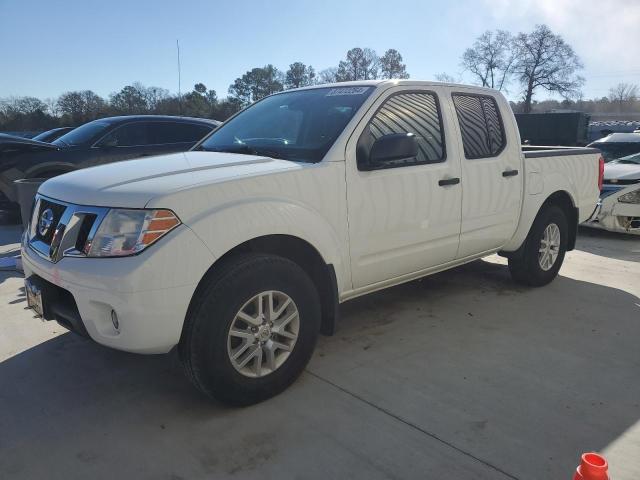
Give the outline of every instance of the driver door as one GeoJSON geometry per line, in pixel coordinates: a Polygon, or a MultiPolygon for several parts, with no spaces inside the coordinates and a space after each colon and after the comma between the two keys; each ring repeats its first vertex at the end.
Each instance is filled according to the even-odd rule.
{"type": "Polygon", "coordinates": [[[461,220],[461,170],[458,146],[444,134],[451,119],[450,106],[440,88],[420,90],[406,86],[385,92],[358,126],[347,147],[346,157],[348,212],[352,277],[354,289],[370,286],[444,264],[455,259],[459,243],[461,220]],[[412,132],[418,139],[418,153],[415,157],[380,165],[375,170],[365,171],[357,163],[358,142],[362,135],[371,135],[373,142],[384,135],[412,132]]]}

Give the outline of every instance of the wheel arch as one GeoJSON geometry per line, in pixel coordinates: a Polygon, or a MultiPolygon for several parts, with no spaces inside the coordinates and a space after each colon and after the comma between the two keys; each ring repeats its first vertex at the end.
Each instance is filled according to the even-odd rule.
{"type": "Polygon", "coordinates": [[[540,208],[536,217],[540,214],[541,211],[551,205],[557,206],[563,210],[567,218],[568,230],[569,236],[567,246],[567,251],[574,250],[577,236],[578,218],[578,210],[575,206],[573,199],[569,193],[564,190],[560,190],[553,193],[547,198],[540,208]]]}
{"type": "MultiPolygon", "coordinates": [[[[578,218],[578,211],[573,198],[567,190],[557,190],[547,196],[546,198],[535,211],[535,215],[530,214],[526,215],[523,213],[518,231],[504,249],[498,252],[501,256],[508,257],[517,257],[521,255],[526,243],[527,239],[536,219],[542,212],[551,205],[555,205],[562,209],[567,218],[569,236],[567,244],[567,251],[574,250],[577,236],[578,218]]],[[[531,199],[532,195],[527,198],[531,199]]]]}
{"type": "Polygon", "coordinates": [[[274,255],[289,259],[301,267],[309,276],[317,289],[321,302],[321,332],[325,335],[334,335],[339,315],[339,301],[338,286],[334,266],[326,262],[317,249],[308,242],[296,236],[284,234],[271,234],[253,238],[233,247],[215,261],[209,268],[200,280],[192,298],[187,315],[189,315],[195,298],[207,286],[208,280],[230,264],[240,256],[253,253],[274,255]]]}

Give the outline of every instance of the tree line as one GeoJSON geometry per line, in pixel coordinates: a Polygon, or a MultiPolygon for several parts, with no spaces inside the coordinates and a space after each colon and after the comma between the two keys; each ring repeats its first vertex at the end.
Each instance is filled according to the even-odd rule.
{"type": "Polygon", "coordinates": [[[91,90],[65,92],[57,98],[43,100],[33,97],[16,97],[0,99],[0,131],[39,131],[61,126],[77,126],[92,120],[115,115],[150,114],[191,116],[224,120],[251,103],[271,94],[288,89],[311,85],[354,80],[409,77],[401,54],[396,49],[389,49],[380,57],[371,48],[351,48],[335,68],[328,68],[317,73],[313,66],[294,61],[284,73],[271,64],[251,69],[236,79],[229,87],[227,97],[220,99],[215,90],[207,88],[203,82],[195,84],[192,91],[182,95],[174,94],[163,88],[143,85],[138,82],[126,86],[105,99],[91,90]]]}
{"type": "MultiPolygon", "coordinates": [[[[312,66],[299,61],[293,63],[283,72],[271,64],[251,69],[235,79],[229,87],[226,98],[218,98],[217,92],[202,83],[195,84],[192,91],[181,95],[170,93],[167,89],[134,83],[104,98],[89,90],[65,92],[57,98],[43,100],[33,97],[17,97],[0,99],[0,131],[38,131],[60,126],[74,126],[106,116],[139,114],[183,115],[224,120],[246,106],[268,95],[288,89],[312,85],[355,80],[410,78],[402,56],[396,49],[389,49],[380,56],[372,49],[355,47],[349,50],[337,66],[318,71],[312,66]]],[[[525,113],[553,109],[574,109],[588,112],[619,113],[640,111],[637,85],[621,83],[612,87],[607,97],[585,101],[580,90],[586,80],[580,75],[584,65],[571,46],[545,25],[538,25],[532,32],[515,34],[502,30],[484,32],[462,54],[460,60],[461,72],[455,77],[446,73],[436,74],[436,80],[461,84],[463,77],[470,78],[472,83],[519,95],[519,100],[511,103],[513,111],[525,113]],[[535,97],[541,91],[557,94],[565,100],[537,102],[535,97]]]]}

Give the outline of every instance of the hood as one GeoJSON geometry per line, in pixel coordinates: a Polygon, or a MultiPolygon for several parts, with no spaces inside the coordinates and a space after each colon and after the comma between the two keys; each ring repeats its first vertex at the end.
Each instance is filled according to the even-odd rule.
{"type": "Polygon", "coordinates": [[[0,153],[5,153],[14,152],[19,153],[31,151],[58,150],[56,145],[27,138],[4,134],[0,134],[0,153]]]}
{"type": "Polygon", "coordinates": [[[640,165],[626,164],[610,163],[606,163],[604,171],[604,180],[640,180],[640,165]]]}
{"type": "Polygon", "coordinates": [[[266,174],[273,172],[299,168],[298,164],[288,161],[256,156],[228,153],[191,151],[183,153],[144,158],[120,162],[79,170],[50,179],[40,187],[39,193],[52,198],[80,205],[141,208],[146,206],[150,200],[156,197],[199,185],[217,183],[241,177],[266,174]]]}

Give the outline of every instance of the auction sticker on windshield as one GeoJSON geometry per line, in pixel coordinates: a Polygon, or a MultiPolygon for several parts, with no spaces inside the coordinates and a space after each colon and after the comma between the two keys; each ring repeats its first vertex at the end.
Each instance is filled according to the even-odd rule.
{"type": "Polygon", "coordinates": [[[341,87],[339,88],[333,88],[324,96],[331,96],[352,95],[359,95],[363,94],[368,91],[369,87],[341,87]]]}

